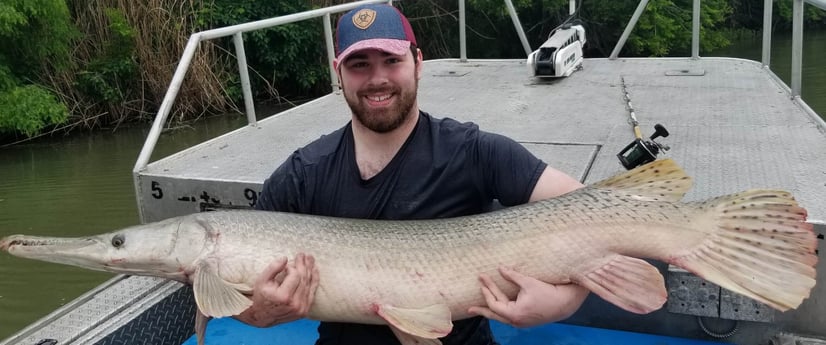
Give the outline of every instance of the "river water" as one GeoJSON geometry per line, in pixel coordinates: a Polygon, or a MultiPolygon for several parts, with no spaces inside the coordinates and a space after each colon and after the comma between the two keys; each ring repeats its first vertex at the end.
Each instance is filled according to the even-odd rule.
{"type": "MultiPolygon", "coordinates": [[[[148,131],[147,127],[122,129],[114,133],[103,131],[52,137],[0,149],[0,237],[16,233],[35,234],[51,236],[79,236],[96,234],[135,224],[138,220],[133,189],[131,170],[148,131]]],[[[64,266],[19,259],[0,253],[0,340],[8,336],[113,276],[112,275],[64,266]]],[[[820,58],[826,50],[826,31],[805,34],[803,98],[818,114],[826,115],[826,59],[820,58]]],[[[246,119],[241,116],[225,116],[203,120],[189,127],[168,132],[162,136],[153,158],[162,157],[244,125],[246,119]]],[[[791,33],[777,33],[773,39],[772,67],[780,77],[789,83],[791,52],[791,33]]],[[[702,55],[707,56],[728,56],[759,60],[761,55],[760,37],[741,41],[725,50],[702,55]]]]}

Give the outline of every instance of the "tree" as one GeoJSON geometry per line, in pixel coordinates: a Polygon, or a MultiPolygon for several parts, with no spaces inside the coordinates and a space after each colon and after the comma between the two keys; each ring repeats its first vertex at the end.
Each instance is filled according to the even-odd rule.
{"type": "Polygon", "coordinates": [[[0,110],[0,133],[22,133],[30,137],[46,126],[62,123],[67,119],[68,110],[51,91],[37,84],[41,75],[45,75],[47,71],[66,67],[69,60],[71,44],[77,33],[72,25],[65,2],[60,0],[5,0],[0,6],[0,110]]]}

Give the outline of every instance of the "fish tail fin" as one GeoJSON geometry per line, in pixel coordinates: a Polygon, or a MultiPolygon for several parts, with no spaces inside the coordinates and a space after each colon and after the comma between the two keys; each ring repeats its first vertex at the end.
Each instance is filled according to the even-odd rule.
{"type": "Polygon", "coordinates": [[[710,232],[710,236],[697,248],[692,249],[689,253],[673,258],[669,261],[729,290],[746,296],[782,311],[798,307],[809,294],[815,283],[817,257],[815,253],[817,241],[812,224],[805,222],[808,212],[798,205],[790,193],[776,190],[751,190],[740,193],[724,196],[695,204],[708,216],[701,231],[710,232]]]}

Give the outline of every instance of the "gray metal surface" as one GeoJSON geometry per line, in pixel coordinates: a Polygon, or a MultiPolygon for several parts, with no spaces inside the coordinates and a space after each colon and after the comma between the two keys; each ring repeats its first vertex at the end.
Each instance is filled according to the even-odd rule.
{"type": "MultiPolygon", "coordinates": [[[[93,344],[104,339],[110,339],[102,344],[120,343],[127,344],[138,344],[133,341],[119,342],[121,337],[113,337],[112,332],[125,326],[150,322],[157,327],[143,327],[147,330],[157,334],[146,339],[156,339],[166,334],[174,334],[191,335],[194,323],[194,304],[174,303],[172,310],[160,302],[175,294],[182,285],[168,280],[151,277],[134,277],[118,276],[79,297],[70,303],[58,309],[41,320],[3,341],[1,345],[22,344],[34,344],[49,339],[57,340],[57,344],[93,344]],[[168,313],[169,319],[155,316],[146,319],[143,315],[146,311],[155,312],[168,313]],[[181,328],[187,330],[182,333],[181,328]]],[[[192,299],[190,292],[186,297],[192,299]]],[[[152,342],[158,344],[168,342],[152,342]]]]}
{"type": "Polygon", "coordinates": [[[668,312],[707,317],[720,317],[720,302],[721,288],[717,285],[706,281],[682,269],[670,265],[666,277],[666,286],[668,290],[668,299],[666,303],[666,307],[668,312]]]}

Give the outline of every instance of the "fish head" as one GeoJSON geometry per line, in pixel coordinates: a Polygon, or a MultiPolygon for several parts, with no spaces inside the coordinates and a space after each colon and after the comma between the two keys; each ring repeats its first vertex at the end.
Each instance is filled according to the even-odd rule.
{"type": "Polygon", "coordinates": [[[187,275],[194,269],[193,264],[200,255],[206,244],[207,231],[201,224],[189,217],[176,217],[159,222],[125,228],[117,231],[93,236],[70,238],[17,235],[8,236],[0,240],[0,249],[12,255],[25,258],[123,274],[157,276],[187,282],[187,275]]]}

